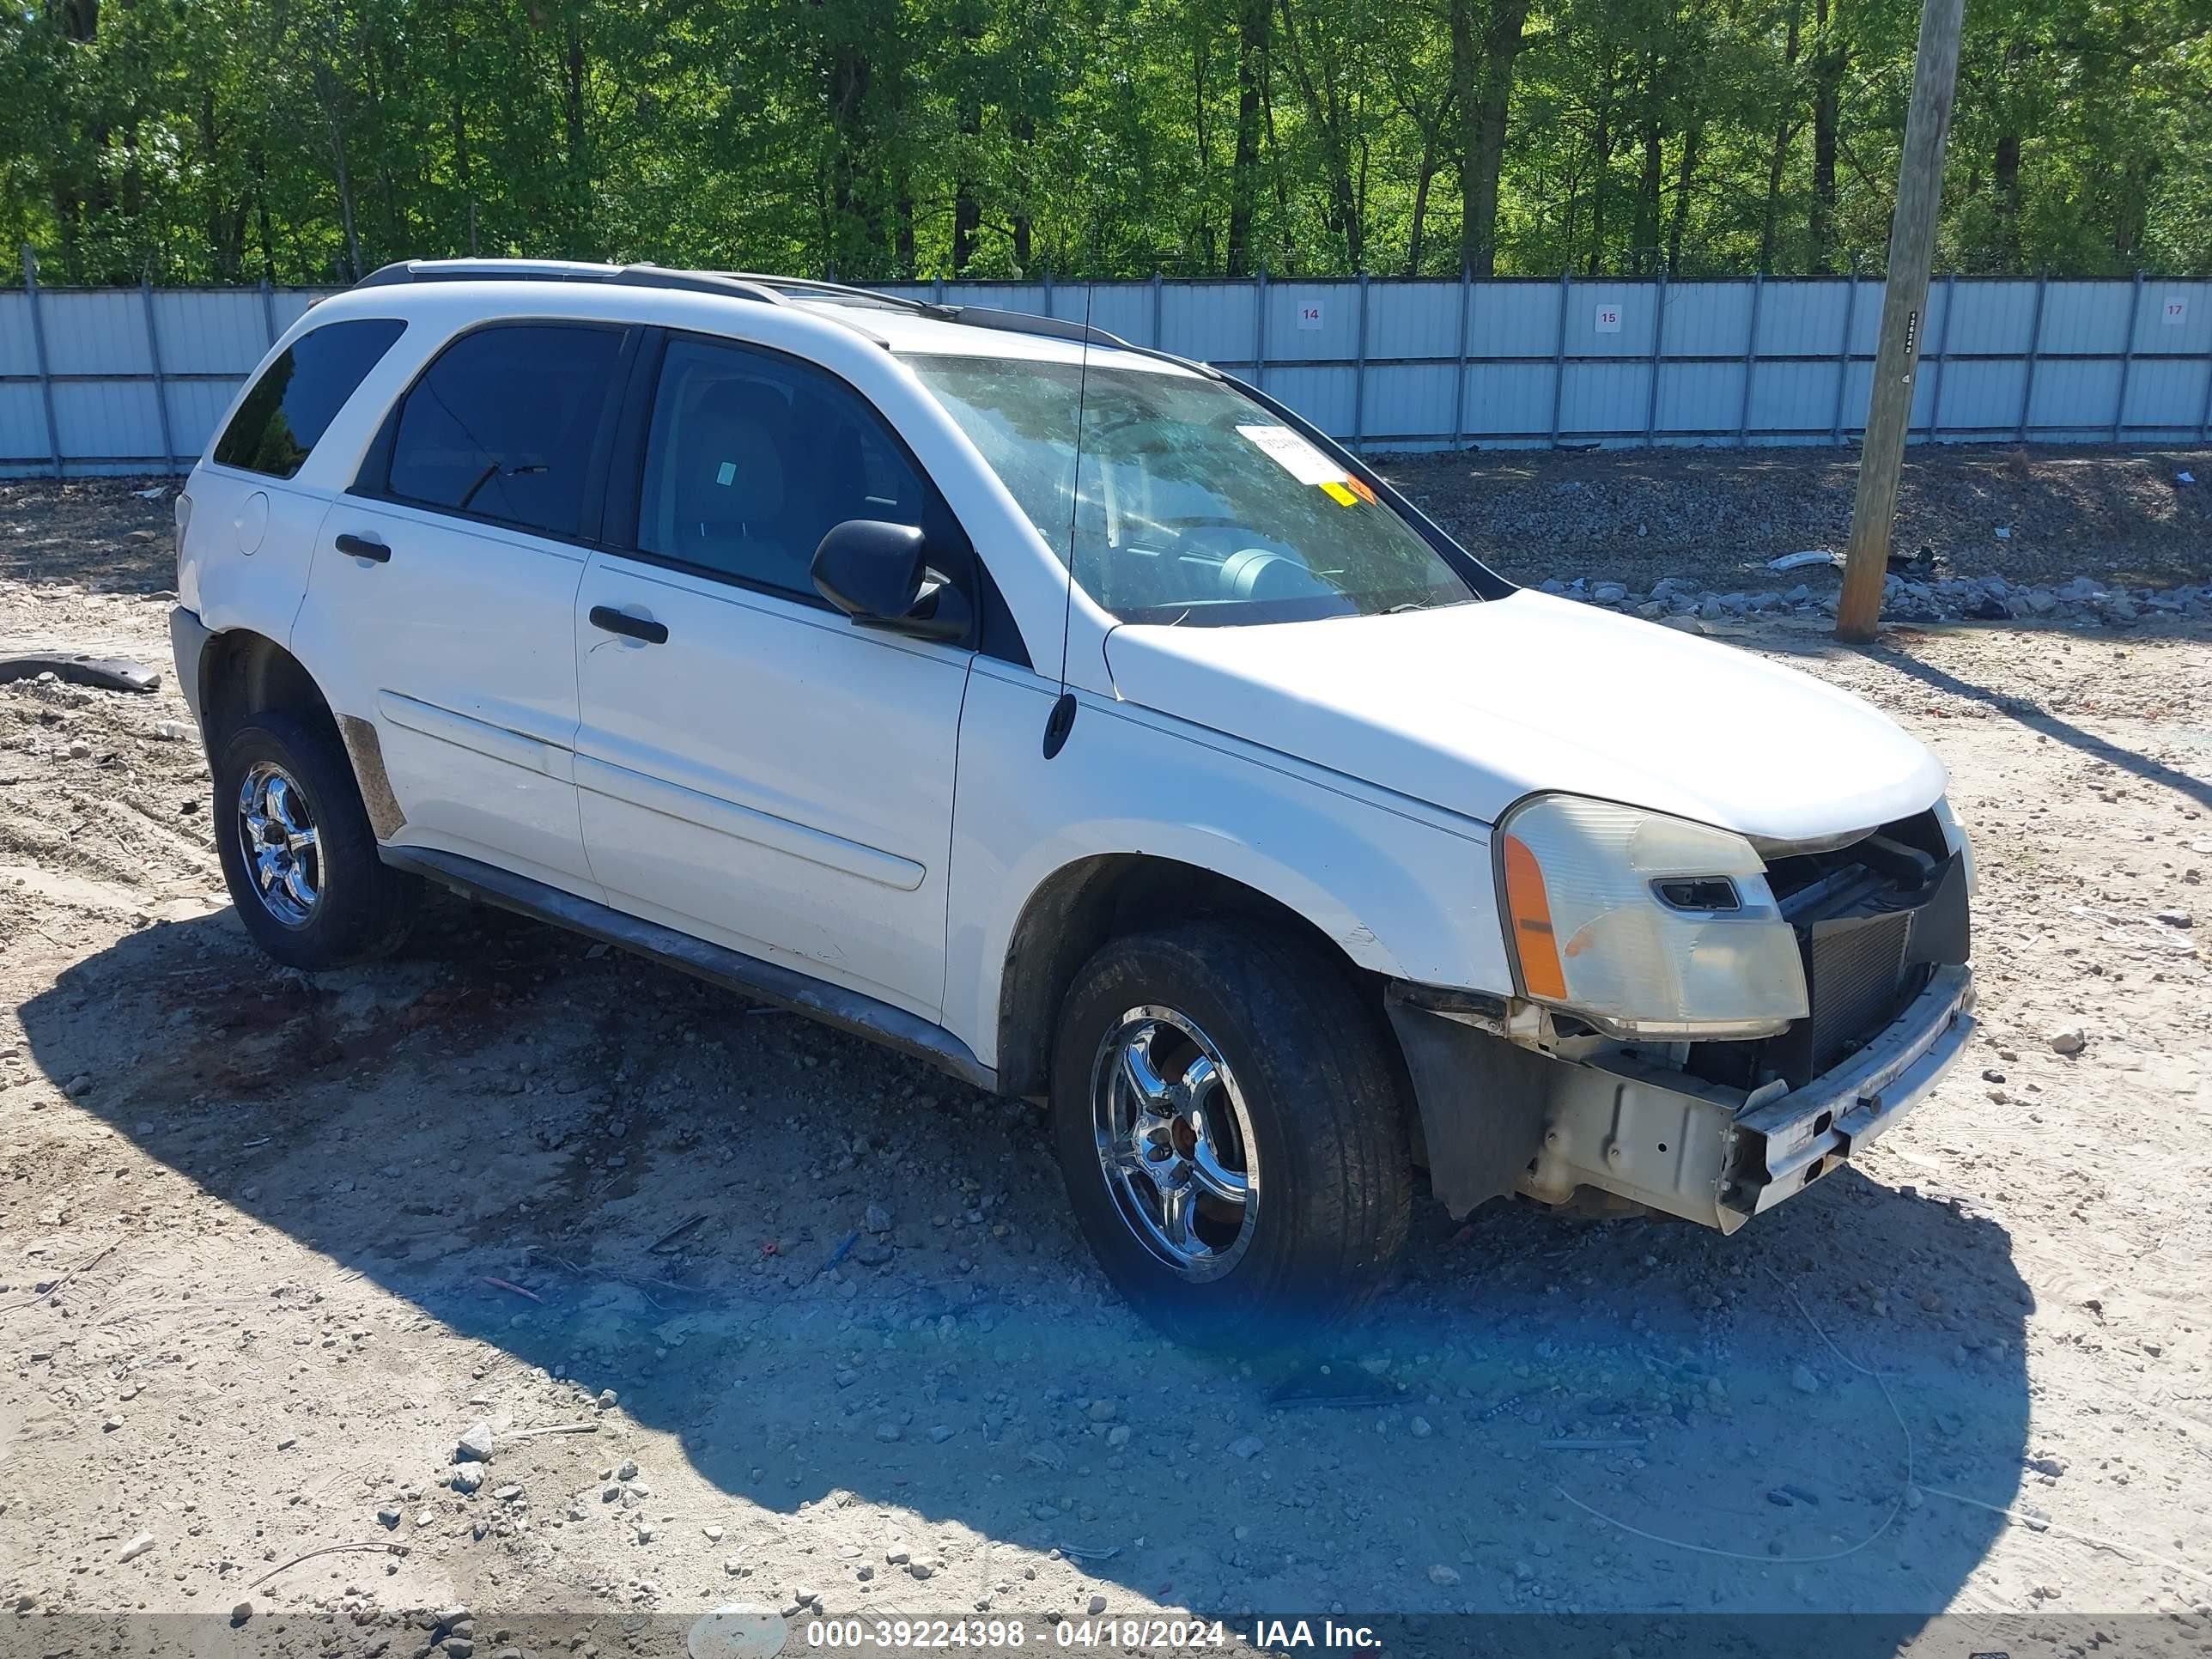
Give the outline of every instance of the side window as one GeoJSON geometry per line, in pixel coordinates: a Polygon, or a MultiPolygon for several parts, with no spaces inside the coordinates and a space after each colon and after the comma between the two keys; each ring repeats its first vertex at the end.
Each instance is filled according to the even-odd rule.
{"type": "Polygon", "coordinates": [[[814,551],[828,529],[846,520],[867,519],[920,526],[933,494],[871,406],[848,386],[825,373],[774,355],[696,340],[676,339],[665,349],[644,462],[636,542],[640,550],[813,599],[811,568],[814,551]]]}
{"type": "Polygon", "coordinates": [[[591,325],[510,324],[478,329],[448,345],[406,394],[396,416],[386,490],[393,499],[480,516],[526,529],[568,537],[579,533],[591,452],[612,382],[621,338],[620,329],[591,325]]]}
{"type": "Polygon", "coordinates": [[[366,319],[331,323],[299,336],[256,380],[213,448],[213,459],[219,464],[283,478],[295,477],[343,404],[403,332],[406,325],[398,319],[366,319]]]}

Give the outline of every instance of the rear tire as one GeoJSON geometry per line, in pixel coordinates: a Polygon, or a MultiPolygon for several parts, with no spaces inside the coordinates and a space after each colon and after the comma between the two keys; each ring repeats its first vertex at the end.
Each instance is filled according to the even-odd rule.
{"type": "Polygon", "coordinates": [[[305,972],[339,968],[387,953],[404,939],[412,915],[415,884],[383,864],[344,750],[326,725],[286,708],[258,711],[221,742],[213,765],[213,827],[226,883],[246,932],[266,954],[305,972]]]}
{"type": "Polygon", "coordinates": [[[1376,1017],[1345,971],[1304,940],[1265,925],[1204,921],[1109,941],[1079,973],[1062,1006],[1050,1091],[1054,1139],[1073,1211],[1105,1273],[1131,1304],[1179,1341],[1214,1350],[1291,1341],[1347,1316],[1383,1284],[1407,1233],[1413,1182],[1403,1097],[1376,1017]]]}

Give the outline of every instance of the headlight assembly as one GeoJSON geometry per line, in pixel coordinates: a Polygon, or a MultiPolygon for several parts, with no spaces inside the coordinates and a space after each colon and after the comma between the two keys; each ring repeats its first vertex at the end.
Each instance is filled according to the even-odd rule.
{"type": "Polygon", "coordinates": [[[1693,822],[1608,802],[1563,795],[1539,795],[1517,805],[1501,823],[1497,838],[1499,885],[1522,994],[1576,1014],[1610,1036],[1654,1040],[1746,1038],[1773,1035],[1808,1012],[1807,992],[1796,933],[1779,914],[1758,854],[1745,837],[1693,822]]]}

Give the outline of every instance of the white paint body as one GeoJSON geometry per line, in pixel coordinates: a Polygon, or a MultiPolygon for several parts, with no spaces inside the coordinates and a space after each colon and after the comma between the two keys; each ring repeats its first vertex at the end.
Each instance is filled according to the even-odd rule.
{"type": "MultiPolygon", "coordinates": [[[[1197,866],[1269,895],[1311,921],[1364,969],[1431,985],[1510,994],[1488,843],[1510,805],[1539,789],[1598,795],[1782,841],[1858,831],[1931,805],[1945,782],[1933,755],[1870,707],[1799,673],[1678,632],[1531,593],[1405,615],[1205,629],[1123,626],[1088,599],[968,440],[901,361],[905,352],[1073,362],[1074,343],[880,312],[598,283],[452,282],[356,290],[317,306],[283,339],[340,317],[404,317],[409,329],[336,418],[297,478],[281,484],[202,459],[188,487],[196,506],[180,559],[180,596],[210,629],[261,632],[297,655],[336,712],[374,724],[404,822],[393,843],[460,854],[814,975],[937,1023],[993,1066],[1008,947],[1027,902],[1060,870],[1100,854],[1142,854],[1197,866]],[[878,410],[942,491],[1004,594],[1029,664],[859,627],[837,612],[581,546],[347,495],[385,413],[447,340],[485,319],[594,319],[717,335],[794,354],[842,378],[878,410]],[[1063,659],[1080,709],[1066,750],[1048,762],[1040,746],[1063,659]],[[646,647],[590,625],[597,605],[666,623],[672,642],[646,647]],[[258,551],[240,554],[234,524],[257,491],[270,503],[258,551]],[[393,549],[385,565],[339,555],[338,534],[371,535],[393,549]]],[[[1095,347],[1092,361],[1166,374],[1194,371],[1095,347]]]]}

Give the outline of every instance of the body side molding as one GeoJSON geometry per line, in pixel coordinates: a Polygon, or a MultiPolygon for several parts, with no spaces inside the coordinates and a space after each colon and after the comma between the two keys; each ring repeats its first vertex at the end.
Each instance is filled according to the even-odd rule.
{"type": "Polygon", "coordinates": [[[996,1071],[981,1062],[965,1043],[943,1028],[899,1008],[775,963],[736,951],[475,860],[427,848],[385,846],[379,850],[385,862],[447,887],[459,894],[597,939],[733,990],[885,1044],[985,1091],[997,1092],[996,1071]]]}

